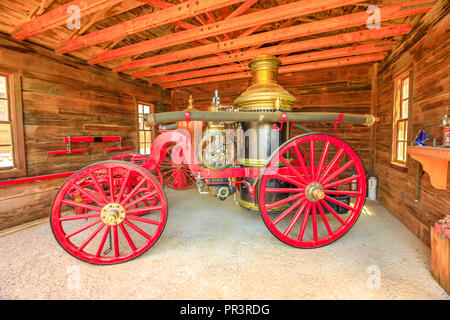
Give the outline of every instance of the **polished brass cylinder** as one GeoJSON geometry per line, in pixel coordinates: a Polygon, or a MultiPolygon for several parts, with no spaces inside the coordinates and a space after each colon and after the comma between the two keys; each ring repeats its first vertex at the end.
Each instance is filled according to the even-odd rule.
{"type": "MultiPolygon", "coordinates": [[[[291,112],[296,100],[291,94],[276,82],[279,67],[281,62],[273,56],[265,55],[261,55],[248,64],[252,71],[253,80],[253,84],[234,101],[235,106],[243,113],[260,113],[291,112]]],[[[274,122],[242,122],[244,136],[241,142],[243,144],[240,149],[242,152],[241,156],[238,160],[239,164],[244,167],[256,167],[263,168],[271,155],[278,147],[290,137],[289,127],[286,123],[281,130],[274,129],[274,122]]],[[[254,202],[248,187],[244,186],[241,190],[239,200],[239,204],[246,209],[252,211],[258,211],[258,207],[254,202]]],[[[266,197],[266,203],[272,203],[281,199],[283,195],[272,193],[269,200],[266,197]]],[[[253,178],[243,178],[249,183],[254,185],[257,180],[253,178]]],[[[275,208],[271,211],[281,211],[286,208],[275,208]]],[[[271,187],[281,187],[281,185],[275,185],[271,187]]]]}

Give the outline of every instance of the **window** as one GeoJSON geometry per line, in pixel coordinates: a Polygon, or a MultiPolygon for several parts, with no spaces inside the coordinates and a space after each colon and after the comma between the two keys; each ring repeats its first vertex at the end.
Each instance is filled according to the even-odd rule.
{"type": "Polygon", "coordinates": [[[25,175],[25,158],[23,134],[21,94],[20,77],[14,74],[9,74],[0,72],[0,179],[11,178],[25,175]]]}
{"type": "Polygon", "coordinates": [[[392,155],[392,163],[399,166],[406,167],[407,163],[407,154],[409,119],[411,84],[409,71],[398,77],[395,81],[395,93],[393,119],[393,132],[392,155]]]}
{"type": "Polygon", "coordinates": [[[153,138],[153,128],[146,127],[144,123],[144,119],[145,115],[154,112],[154,105],[150,105],[146,104],[138,103],[138,107],[139,139],[139,153],[145,155],[150,155],[150,148],[153,138]]]}

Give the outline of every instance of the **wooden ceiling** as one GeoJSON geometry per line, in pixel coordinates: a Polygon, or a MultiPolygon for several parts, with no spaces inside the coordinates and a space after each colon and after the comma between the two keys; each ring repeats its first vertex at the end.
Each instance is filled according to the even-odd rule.
{"type": "Polygon", "coordinates": [[[12,35],[16,39],[33,42],[53,50],[60,54],[65,54],[129,75],[134,78],[141,78],[165,88],[174,88],[214,82],[246,78],[250,76],[247,65],[249,60],[260,54],[277,55],[284,62],[279,73],[284,73],[379,61],[401,40],[434,4],[431,0],[398,1],[392,0],[313,0],[139,0],[77,0],[73,1],[61,0],[0,0],[0,31],[12,35]],[[381,7],[381,29],[371,29],[367,28],[367,9],[371,4],[381,7]],[[69,30],[68,23],[74,5],[79,7],[81,15],[81,29],[69,30]]]}

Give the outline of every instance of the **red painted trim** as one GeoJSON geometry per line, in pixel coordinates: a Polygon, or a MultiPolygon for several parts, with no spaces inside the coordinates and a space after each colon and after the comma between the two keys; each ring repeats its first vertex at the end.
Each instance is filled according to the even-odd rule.
{"type": "Polygon", "coordinates": [[[9,185],[18,184],[36,181],[49,180],[54,179],[71,176],[75,171],[71,172],[62,173],[46,175],[39,176],[22,178],[16,179],[6,180],[0,181],[0,187],[3,186],[9,185]]]}

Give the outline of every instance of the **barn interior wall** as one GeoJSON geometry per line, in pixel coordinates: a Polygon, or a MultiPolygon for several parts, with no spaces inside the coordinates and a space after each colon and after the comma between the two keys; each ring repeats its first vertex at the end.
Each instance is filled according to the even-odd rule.
{"type": "MultiPolygon", "coordinates": [[[[73,148],[89,148],[89,154],[56,155],[46,157],[45,151],[66,150],[66,145],[61,141],[64,136],[115,136],[119,135],[124,137],[123,146],[133,146],[133,151],[137,151],[137,113],[136,102],[155,103],[160,110],[170,103],[170,92],[149,86],[144,82],[133,80],[99,67],[93,67],[80,60],[58,55],[44,48],[25,42],[16,41],[4,34],[0,34],[0,70],[18,73],[21,79],[23,107],[23,114],[27,173],[29,177],[77,170],[89,164],[107,159],[113,155],[105,152],[105,148],[116,147],[114,142],[83,144],[75,144],[73,148]]],[[[64,179],[55,179],[44,181],[0,187],[0,230],[48,215],[52,198],[64,179]]]]}
{"type": "MultiPolygon", "coordinates": [[[[450,92],[450,58],[448,51],[450,40],[448,29],[450,18],[446,9],[448,5],[433,8],[402,44],[395,48],[388,58],[379,65],[378,72],[377,115],[381,120],[376,127],[376,153],[375,170],[378,181],[378,198],[384,206],[426,244],[430,244],[430,227],[438,220],[450,212],[450,183],[447,183],[447,190],[438,190],[431,185],[429,176],[426,172],[420,179],[420,197],[418,202],[415,201],[416,167],[418,162],[408,156],[407,170],[391,165],[392,135],[392,124],[394,97],[394,78],[406,70],[412,70],[412,99],[410,143],[420,129],[424,129],[429,137],[428,146],[436,138],[438,145],[442,143],[442,130],[439,126],[449,104],[450,92]]],[[[449,181],[450,173],[446,179],[449,181]]]]}

